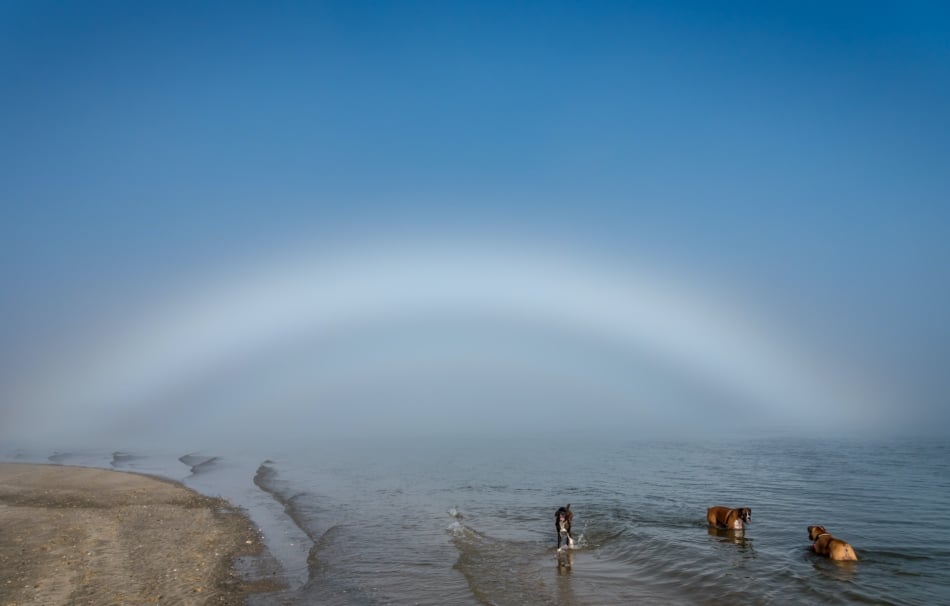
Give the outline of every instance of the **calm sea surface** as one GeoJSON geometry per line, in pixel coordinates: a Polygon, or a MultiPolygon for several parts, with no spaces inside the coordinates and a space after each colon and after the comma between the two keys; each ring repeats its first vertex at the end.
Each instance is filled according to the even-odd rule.
{"type": "Polygon", "coordinates": [[[688,604],[850,603],[950,604],[950,440],[843,441],[780,439],[711,442],[504,440],[500,439],[320,443],[295,451],[166,453],[125,451],[79,452],[0,451],[1,458],[106,467],[157,474],[178,480],[203,493],[223,496],[244,507],[261,530],[289,585],[287,592],[262,598],[258,603],[351,605],[396,604],[688,604]],[[853,545],[861,561],[836,564],[811,553],[805,526],[818,523],[853,545]],[[714,504],[753,508],[751,527],[739,534],[707,529],[704,510],[714,504]],[[571,502],[577,546],[566,555],[557,555],[553,518],[556,507],[571,502]]]}

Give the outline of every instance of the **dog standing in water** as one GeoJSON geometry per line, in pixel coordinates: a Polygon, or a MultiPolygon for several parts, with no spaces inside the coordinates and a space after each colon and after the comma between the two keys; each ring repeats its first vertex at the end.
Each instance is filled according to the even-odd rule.
{"type": "Polygon", "coordinates": [[[832,536],[827,532],[823,526],[808,526],[809,539],[813,541],[812,549],[818,554],[828,556],[831,560],[842,561],[857,561],[858,559],[852,546],[845,541],[832,536]]]}
{"type": "Polygon", "coordinates": [[[707,509],[707,522],[711,526],[733,530],[743,530],[746,524],[751,522],[751,508],[740,508],[734,509],[721,506],[714,506],[707,509]]]}
{"type": "Polygon", "coordinates": [[[573,547],[574,540],[571,534],[571,526],[573,515],[569,503],[564,507],[560,507],[556,510],[555,517],[555,522],[558,545],[559,550],[561,547],[561,539],[562,535],[566,535],[566,547],[573,547]]]}

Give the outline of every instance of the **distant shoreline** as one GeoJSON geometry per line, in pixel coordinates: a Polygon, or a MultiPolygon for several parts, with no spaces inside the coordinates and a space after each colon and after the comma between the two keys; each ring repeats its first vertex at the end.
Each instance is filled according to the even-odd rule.
{"type": "Polygon", "coordinates": [[[223,499],[203,496],[171,480],[127,472],[49,464],[0,463],[0,603],[50,605],[81,603],[124,603],[243,604],[249,595],[281,589],[277,577],[248,579],[234,568],[240,558],[266,558],[267,552],[248,516],[223,499]]]}

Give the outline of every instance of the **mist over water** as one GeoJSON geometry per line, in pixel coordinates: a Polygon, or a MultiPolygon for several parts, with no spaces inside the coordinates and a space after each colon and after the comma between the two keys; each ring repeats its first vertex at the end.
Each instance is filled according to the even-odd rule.
{"type": "Polygon", "coordinates": [[[45,362],[55,382],[42,373],[10,378],[5,434],[9,439],[75,446],[121,436],[133,443],[178,441],[183,447],[226,443],[235,436],[252,441],[260,431],[279,432],[291,441],[317,436],[551,433],[561,429],[568,418],[572,432],[599,433],[609,427],[621,434],[688,436],[711,431],[879,432],[897,420],[886,398],[874,390],[876,379],[860,380],[860,369],[796,338],[778,322],[765,323],[749,303],[664,275],[546,249],[404,246],[400,248],[370,249],[332,258],[316,255],[282,259],[201,289],[142,305],[142,311],[79,342],[64,341],[45,362]]]}

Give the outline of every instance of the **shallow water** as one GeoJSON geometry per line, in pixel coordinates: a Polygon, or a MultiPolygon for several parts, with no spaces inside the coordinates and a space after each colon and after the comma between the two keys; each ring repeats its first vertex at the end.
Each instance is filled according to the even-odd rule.
{"type": "Polygon", "coordinates": [[[223,496],[248,510],[282,567],[290,588],[282,595],[263,598],[260,603],[383,604],[625,604],[629,603],[746,604],[799,602],[924,604],[947,603],[950,592],[950,441],[829,441],[791,439],[691,442],[631,441],[565,443],[535,440],[401,440],[318,443],[304,450],[230,453],[88,452],[9,451],[0,453],[7,460],[39,460],[141,471],[177,479],[203,493],[223,496]],[[855,546],[860,562],[834,563],[810,553],[806,526],[818,523],[855,546]],[[741,534],[706,528],[705,508],[713,504],[752,507],[752,525],[741,534]],[[553,510],[569,501],[574,512],[575,550],[557,554],[553,510]]]}

